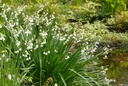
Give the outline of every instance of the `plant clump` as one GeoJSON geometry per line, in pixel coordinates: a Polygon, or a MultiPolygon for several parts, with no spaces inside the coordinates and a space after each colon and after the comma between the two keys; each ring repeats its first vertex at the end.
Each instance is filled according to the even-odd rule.
{"type": "MultiPolygon", "coordinates": [[[[25,10],[26,10],[27,5],[15,8],[8,6],[10,5],[2,4],[4,5],[0,6],[1,11],[0,16],[0,20],[2,20],[2,22],[0,22],[0,52],[1,50],[0,56],[1,54],[0,60],[1,64],[0,65],[0,71],[1,69],[0,76],[1,86],[5,85],[8,86],[10,85],[15,86],[28,85],[47,86],[51,85],[66,86],[74,86],[83,83],[85,83],[80,86],[82,86],[86,84],[91,86],[95,82],[98,86],[100,84],[91,78],[91,76],[87,75],[83,72],[86,65],[86,64],[94,59],[99,58],[97,57],[103,53],[100,53],[99,55],[83,58],[82,55],[86,53],[86,49],[81,45],[81,46],[76,47],[76,43],[80,41],[76,41],[76,33],[71,30],[66,34],[61,33],[59,30],[60,28],[58,27],[53,14],[52,15],[44,11],[44,5],[39,5],[38,10],[34,11],[36,12],[30,15],[28,15],[25,10]],[[77,82],[77,84],[73,84],[76,82],[77,82]],[[74,49],[73,51],[71,50],[74,49]]],[[[96,51],[94,49],[92,52],[96,51]]]]}

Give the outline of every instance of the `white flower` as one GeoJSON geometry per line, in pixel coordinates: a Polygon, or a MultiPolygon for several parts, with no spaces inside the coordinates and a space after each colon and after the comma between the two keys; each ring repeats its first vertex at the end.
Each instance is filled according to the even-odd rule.
{"type": "Polygon", "coordinates": [[[53,51],[56,53],[59,51],[55,50],[53,51]]]}
{"type": "Polygon", "coordinates": [[[48,53],[47,52],[43,52],[44,55],[48,55],[48,53]]]}
{"type": "Polygon", "coordinates": [[[25,54],[22,55],[23,57],[27,57],[27,55],[25,54]]]}
{"type": "Polygon", "coordinates": [[[0,23],[0,28],[2,28],[2,25],[0,23]]]}
{"type": "Polygon", "coordinates": [[[36,45],[34,49],[35,50],[40,46],[38,45],[36,45]]]}
{"type": "Polygon", "coordinates": [[[48,34],[46,33],[48,32],[43,32],[45,33],[38,33],[44,38],[46,38],[48,34]]]}
{"type": "Polygon", "coordinates": [[[16,43],[17,47],[19,47],[21,43],[22,42],[18,41],[16,43]]]}
{"type": "Polygon", "coordinates": [[[89,48],[89,46],[86,46],[86,50],[90,49],[89,48]]]}
{"type": "Polygon", "coordinates": [[[11,59],[8,58],[6,58],[6,62],[7,62],[11,59]]]}
{"type": "Polygon", "coordinates": [[[8,6],[7,11],[10,11],[12,9],[9,7],[8,6]]]}
{"type": "Polygon", "coordinates": [[[11,80],[12,78],[11,74],[8,74],[8,79],[11,80]]]}
{"type": "Polygon", "coordinates": [[[4,35],[0,33],[0,40],[4,41],[5,40],[4,35]]]}
{"type": "Polygon", "coordinates": [[[19,34],[14,34],[14,37],[17,38],[19,37],[19,34]]]}
{"type": "Polygon", "coordinates": [[[56,82],[54,85],[54,86],[58,86],[56,82]]]}
{"type": "Polygon", "coordinates": [[[5,54],[2,54],[2,57],[5,57],[5,54]]]}
{"type": "Polygon", "coordinates": [[[17,22],[14,24],[18,26],[20,24],[17,22]]]}
{"type": "Polygon", "coordinates": [[[67,38],[63,37],[59,39],[61,40],[59,41],[63,41],[67,38]]]}
{"type": "Polygon", "coordinates": [[[108,69],[109,68],[106,68],[101,71],[104,75],[105,75],[108,69]]]}
{"type": "Polygon", "coordinates": [[[24,33],[28,35],[31,34],[31,31],[28,30],[24,33]]]}
{"type": "Polygon", "coordinates": [[[21,51],[23,50],[20,48],[14,52],[16,53],[16,54],[20,52],[21,51]]]}
{"type": "Polygon", "coordinates": [[[99,64],[98,63],[94,61],[93,64],[95,65],[99,64]]]}
{"type": "Polygon", "coordinates": [[[19,48],[19,52],[20,51],[23,49],[19,48]]]}
{"type": "Polygon", "coordinates": [[[108,59],[107,55],[106,55],[102,58],[104,59],[108,59]]]}
{"type": "Polygon", "coordinates": [[[109,86],[110,82],[117,82],[113,79],[109,79],[105,77],[106,84],[108,84],[109,86]]]}
{"type": "Polygon", "coordinates": [[[27,47],[28,50],[33,48],[33,43],[30,41],[29,40],[27,47]]]}
{"type": "Polygon", "coordinates": [[[45,40],[41,43],[41,46],[42,48],[45,43],[46,45],[46,39],[43,39],[45,40]]]}
{"type": "Polygon", "coordinates": [[[68,56],[64,59],[69,59],[71,57],[68,56]]]}
{"type": "Polygon", "coordinates": [[[43,52],[44,55],[46,55],[50,54],[50,51],[46,51],[48,52],[43,52]]]}
{"type": "Polygon", "coordinates": [[[49,51],[46,53],[50,54],[50,51],[49,51]]]}
{"type": "Polygon", "coordinates": [[[5,3],[2,3],[4,4],[0,7],[4,8],[5,7],[5,3]]]}
{"type": "Polygon", "coordinates": [[[18,50],[14,52],[17,53],[15,54],[19,53],[19,50],[18,50]]]}
{"type": "Polygon", "coordinates": [[[25,59],[27,60],[27,61],[32,59],[29,57],[25,59]]]}

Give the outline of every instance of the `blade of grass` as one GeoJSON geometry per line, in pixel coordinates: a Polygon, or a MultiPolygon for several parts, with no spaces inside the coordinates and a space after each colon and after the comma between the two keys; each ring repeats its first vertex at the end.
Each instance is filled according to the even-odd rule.
{"type": "Polygon", "coordinates": [[[64,86],[68,86],[67,85],[62,75],[59,73],[59,75],[64,85],[64,86]]]}
{"type": "Polygon", "coordinates": [[[91,86],[92,86],[85,77],[84,77],[80,74],[75,71],[76,70],[70,69],[70,71],[71,71],[83,79],[91,86]]]}

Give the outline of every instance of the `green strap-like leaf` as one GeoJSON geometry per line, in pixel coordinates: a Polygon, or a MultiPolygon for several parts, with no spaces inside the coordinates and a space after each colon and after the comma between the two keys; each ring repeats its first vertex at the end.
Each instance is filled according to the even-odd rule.
{"type": "Polygon", "coordinates": [[[80,74],[75,71],[76,70],[70,69],[70,71],[71,71],[83,79],[90,85],[88,86],[92,86],[91,83],[89,83],[87,79],[80,74]]]}
{"type": "Polygon", "coordinates": [[[59,75],[61,79],[64,84],[64,86],[68,86],[67,85],[62,75],[59,73],[59,75]]]}

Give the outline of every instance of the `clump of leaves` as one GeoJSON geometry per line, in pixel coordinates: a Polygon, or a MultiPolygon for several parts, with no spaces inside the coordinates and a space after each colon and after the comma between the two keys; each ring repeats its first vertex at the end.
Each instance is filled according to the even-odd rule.
{"type": "Polygon", "coordinates": [[[102,6],[102,9],[101,7],[103,15],[113,15],[117,12],[119,11],[126,10],[126,4],[124,0],[98,0],[100,4],[101,2],[102,6]]]}
{"type": "Polygon", "coordinates": [[[75,6],[73,7],[74,13],[74,18],[78,21],[85,23],[89,21],[91,22],[95,20],[96,19],[92,19],[96,16],[99,16],[95,13],[97,12],[97,8],[101,5],[100,4],[89,1],[89,2],[84,3],[86,4],[82,4],[82,6],[75,6]]]}
{"type": "Polygon", "coordinates": [[[115,23],[121,31],[127,31],[128,29],[127,30],[128,26],[128,11],[123,11],[120,13],[116,13],[115,18],[115,23]]]}

